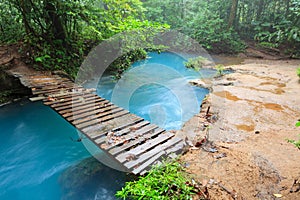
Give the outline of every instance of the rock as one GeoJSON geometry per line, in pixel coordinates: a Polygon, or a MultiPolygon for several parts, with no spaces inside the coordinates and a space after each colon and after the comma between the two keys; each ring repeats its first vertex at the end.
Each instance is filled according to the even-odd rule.
{"type": "Polygon", "coordinates": [[[191,80],[188,82],[192,85],[199,87],[205,88],[211,90],[211,84],[210,83],[206,83],[203,81],[199,79],[193,79],[195,80],[191,80]]]}

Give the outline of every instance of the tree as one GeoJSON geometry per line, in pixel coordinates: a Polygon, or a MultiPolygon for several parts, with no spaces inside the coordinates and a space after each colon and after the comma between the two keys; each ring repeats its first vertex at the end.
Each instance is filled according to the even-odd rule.
{"type": "Polygon", "coordinates": [[[233,27],[234,23],[236,20],[236,16],[238,8],[238,0],[232,0],[230,13],[228,23],[228,29],[229,29],[233,27]]]}

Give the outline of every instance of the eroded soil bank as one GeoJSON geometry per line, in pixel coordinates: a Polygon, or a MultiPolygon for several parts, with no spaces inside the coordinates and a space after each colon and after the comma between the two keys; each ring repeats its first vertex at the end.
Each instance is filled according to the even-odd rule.
{"type": "Polygon", "coordinates": [[[300,64],[300,60],[275,60],[247,59],[241,64],[229,66],[236,71],[210,82],[212,91],[208,99],[210,103],[210,115],[205,117],[208,104],[204,104],[204,111],[190,120],[178,134],[187,134],[193,142],[188,152],[182,157],[182,161],[186,163],[187,171],[192,174],[197,181],[208,188],[210,199],[300,199],[300,183],[296,184],[300,176],[300,151],[293,145],[287,142],[286,138],[297,140],[300,129],[295,127],[295,123],[300,117],[299,77],[295,73],[300,64]],[[213,144],[202,141],[205,135],[209,141],[213,141],[213,144]],[[203,119],[208,118],[209,123],[203,119]]]}

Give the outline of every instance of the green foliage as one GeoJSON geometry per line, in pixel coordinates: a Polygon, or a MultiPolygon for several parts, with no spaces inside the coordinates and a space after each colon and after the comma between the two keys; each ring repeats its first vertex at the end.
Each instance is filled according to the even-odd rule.
{"type": "Polygon", "coordinates": [[[217,71],[217,76],[223,76],[224,74],[224,68],[225,70],[224,65],[220,64],[216,65],[215,67],[217,71]]]}
{"type": "Polygon", "coordinates": [[[297,74],[300,79],[300,67],[298,68],[297,69],[297,74]]]}
{"type": "Polygon", "coordinates": [[[137,181],[126,182],[126,186],[116,193],[116,196],[120,198],[127,199],[127,198],[132,199],[180,199],[184,200],[185,199],[190,200],[193,193],[193,187],[188,185],[188,179],[186,175],[182,166],[177,162],[174,161],[170,162],[165,162],[160,166],[156,166],[145,176],[140,177],[137,181]]]}
{"type": "Polygon", "coordinates": [[[11,90],[3,90],[5,91],[1,91],[0,94],[0,104],[2,104],[8,102],[10,100],[11,100],[10,94],[11,96],[12,92],[11,90]]]}
{"type": "Polygon", "coordinates": [[[22,18],[20,14],[16,8],[10,3],[7,3],[1,0],[0,5],[1,9],[0,10],[0,44],[3,43],[14,43],[18,41],[23,38],[25,34],[25,30],[22,26],[22,18]]]}
{"type": "Polygon", "coordinates": [[[149,0],[144,3],[146,10],[145,14],[148,19],[162,23],[162,22],[170,24],[172,29],[176,29],[183,33],[188,35],[196,40],[206,49],[216,53],[235,53],[241,51],[245,48],[235,31],[232,29],[228,29],[225,17],[230,6],[229,1],[197,1],[189,0],[185,1],[179,0],[168,0],[164,1],[154,0],[149,0]]]}
{"type": "Polygon", "coordinates": [[[108,69],[114,76],[117,79],[121,78],[121,76],[124,71],[129,68],[132,63],[138,60],[145,59],[147,55],[147,52],[143,49],[140,48],[140,49],[133,50],[125,54],[118,58],[111,64],[110,65],[108,69]]]}
{"type": "MultiPolygon", "coordinates": [[[[292,144],[294,144],[299,150],[300,148],[300,139],[298,140],[292,140],[288,139],[287,141],[292,144]]],[[[300,135],[299,136],[300,138],[300,135]]]]}
{"type": "Polygon", "coordinates": [[[203,58],[205,57],[199,56],[197,57],[188,59],[188,61],[184,63],[185,67],[195,69],[197,71],[199,71],[207,61],[207,59],[203,58]]]}
{"type": "Polygon", "coordinates": [[[186,34],[195,39],[206,49],[215,53],[236,53],[245,49],[245,45],[241,42],[240,37],[247,40],[257,40],[262,46],[271,48],[278,47],[285,50],[287,54],[296,57],[300,57],[300,0],[289,0],[285,1],[279,0],[239,0],[237,7],[231,7],[238,1],[234,0],[199,1],[187,0],[168,0],[164,1],[156,0],[146,0],[144,4],[147,10],[145,13],[148,19],[160,22],[165,22],[171,25],[171,28],[176,29],[186,34]]]}
{"type": "MultiPolygon", "coordinates": [[[[142,2],[138,0],[115,1],[113,0],[87,0],[79,1],[67,0],[63,1],[57,0],[42,1],[38,0],[6,0],[0,5],[4,5],[4,9],[0,11],[0,40],[6,42],[9,40],[15,41],[21,38],[25,38],[24,43],[28,47],[23,49],[23,53],[30,57],[36,68],[40,69],[53,70],[61,69],[75,77],[79,66],[90,49],[102,41],[124,31],[139,30],[144,34],[138,39],[147,40],[148,36],[141,30],[149,28],[157,29],[161,31],[169,26],[150,22],[144,19],[144,10],[142,2]],[[12,24],[9,26],[4,26],[4,24],[12,24]],[[8,34],[12,39],[6,38],[8,34]]],[[[120,65],[117,70],[123,70],[128,64],[127,60],[135,60],[140,58],[140,50],[135,51],[132,49],[138,49],[132,44],[128,45],[121,48],[133,50],[124,57],[128,56],[131,58],[123,58],[120,60],[125,60],[126,64],[122,65],[116,61],[120,65]],[[138,56],[134,59],[131,57],[138,56]]]]}
{"type": "MultiPolygon", "coordinates": [[[[295,140],[287,139],[288,142],[294,144],[299,150],[300,148],[300,139],[299,140],[295,140]]],[[[295,126],[298,127],[300,127],[300,121],[296,122],[295,126]]],[[[300,137],[300,135],[298,136],[300,137]]]]}
{"type": "Polygon", "coordinates": [[[261,42],[257,44],[259,45],[258,46],[265,48],[277,48],[278,46],[278,44],[277,43],[265,42],[261,42]]]}
{"type": "Polygon", "coordinates": [[[277,47],[283,47],[287,49],[284,53],[289,54],[293,57],[300,57],[300,19],[299,21],[300,13],[300,1],[296,0],[292,0],[287,2],[279,1],[273,1],[265,5],[266,6],[265,10],[276,10],[276,12],[265,13],[264,17],[262,17],[260,21],[255,21],[251,24],[254,25],[254,29],[256,32],[255,39],[258,41],[268,43],[273,43],[277,47]]]}

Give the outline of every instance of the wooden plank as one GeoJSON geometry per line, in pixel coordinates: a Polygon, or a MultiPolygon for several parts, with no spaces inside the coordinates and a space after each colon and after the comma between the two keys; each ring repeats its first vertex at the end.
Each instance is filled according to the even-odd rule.
{"type": "Polygon", "coordinates": [[[61,93],[62,91],[76,93],[85,91],[90,92],[94,92],[94,90],[90,89],[86,89],[81,86],[79,86],[72,84],[74,85],[66,85],[63,87],[60,85],[56,86],[56,88],[46,90],[43,88],[42,90],[38,90],[34,93],[39,94],[43,94],[52,95],[56,93],[61,93]]]}
{"type": "Polygon", "coordinates": [[[29,100],[34,102],[35,101],[39,101],[44,99],[45,98],[47,97],[42,97],[38,96],[40,97],[33,97],[29,98],[29,100]]]}
{"type": "Polygon", "coordinates": [[[151,164],[151,168],[150,166],[145,168],[142,172],[139,173],[139,175],[144,175],[154,166],[160,166],[162,164],[161,159],[160,160],[156,160],[155,162],[151,164]]]}
{"type": "MultiPolygon", "coordinates": [[[[72,87],[74,88],[68,88],[68,91],[65,91],[66,94],[66,92],[74,94],[74,96],[77,95],[77,96],[83,94],[91,93],[92,92],[85,90],[87,89],[81,88],[76,88],[72,87]]],[[[53,98],[54,93],[45,93],[45,91],[43,95],[48,96],[52,96],[53,98]]],[[[66,98],[66,96],[59,96],[61,97],[56,97],[59,98],[66,98]]],[[[57,88],[57,90],[61,90],[65,88],[57,88]]]]}
{"type": "Polygon", "coordinates": [[[158,126],[154,124],[150,124],[148,125],[143,127],[137,131],[132,133],[133,132],[129,132],[131,133],[124,136],[120,136],[116,138],[120,138],[120,140],[118,140],[115,142],[114,142],[106,147],[105,150],[109,150],[115,147],[121,145],[119,144],[124,144],[131,141],[140,141],[137,139],[142,138],[148,133],[154,132],[155,129],[159,127],[158,126]]]}
{"type": "Polygon", "coordinates": [[[53,88],[55,89],[43,90],[34,90],[32,91],[34,95],[43,94],[50,94],[55,92],[68,91],[73,89],[77,87],[74,87],[74,85],[71,86],[61,87],[53,88]]]}
{"type": "Polygon", "coordinates": [[[76,102],[74,104],[74,101],[70,100],[67,105],[63,106],[50,106],[56,109],[54,110],[61,111],[61,114],[64,114],[70,111],[67,110],[69,110],[73,111],[73,109],[78,108],[82,106],[90,106],[94,104],[96,102],[102,103],[103,105],[108,104],[106,105],[111,104],[108,100],[102,99],[97,97],[93,98],[84,98],[84,96],[76,102]],[[87,99],[89,100],[86,100],[87,99]]]}
{"type": "MultiPolygon", "coordinates": [[[[179,138],[179,143],[178,141],[175,145],[171,146],[165,150],[165,154],[158,158],[157,160],[147,167],[146,167],[143,169],[139,169],[140,167],[141,166],[137,165],[134,167],[132,167],[136,170],[135,172],[141,175],[144,175],[149,170],[150,170],[153,164],[158,164],[156,165],[163,164],[159,161],[163,159],[163,157],[168,157],[172,159],[174,159],[179,155],[177,154],[181,154],[185,145],[183,140],[181,139],[183,138],[179,138]],[[140,171],[142,172],[139,172],[140,171]]],[[[175,137],[171,139],[175,139],[179,137],[175,137]]],[[[129,171],[131,171],[130,169],[129,171]]]]}
{"type": "MultiPolygon", "coordinates": [[[[171,159],[176,159],[179,153],[180,154],[181,154],[183,149],[185,145],[183,141],[182,139],[182,141],[178,143],[174,146],[166,150],[165,149],[166,155],[161,157],[152,164],[145,168],[144,169],[144,170],[138,173],[141,175],[143,175],[149,171],[152,167],[152,165],[158,165],[162,164],[160,160],[164,159],[162,158],[165,157],[169,157],[171,159]]],[[[139,166],[135,167],[138,168],[138,167],[139,166]]]]}
{"type": "Polygon", "coordinates": [[[36,80],[35,81],[31,80],[26,80],[27,84],[28,84],[32,87],[30,88],[35,87],[41,87],[52,86],[60,84],[61,83],[56,82],[52,81],[54,82],[40,82],[36,80]]]}
{"type": "Polygon", "coordinates": [[[164,155],[165,155],[165,152],[163,151],[161,152],[160,152],[146,162],[139,166],[138,166],[133,170],[132,171],[133,174],[138,174],[148,167],[164,155]]]}
{"type": "Polygon", "coordinates": [[[180,155],[184,150],[184,148],[186,145],[185,141],[181,138],[182,140],[174,146],[171,147],[166,150],[166,152],[171,159],[175,159],[179,153],[180,155]]]}
{"type": "Polygon", "coordinates": [[[79,88],[70,88],[66,89],[58,89],[44,93],[41,95],[53,97],[59,98],[57,97],[63,96],[67,94],[71,95],[81,93],[85,91],[88,92],[88,90],[79,88]]]}
{"type": "Polygon", "coordinates": [[[87,95],[93,95],[97,96],[95,94],[91,94],[91,93],[87,91],[82,91],[84,92],[79,92],[71,94],[72,95],[68,94],[67,94],[64,96],[57,97],[57,99],[58,100],[54,101],[45,100],[44,104],[46,105],[50,105],[62,102],[64,102],[74,99],[78,98],[82,98],[82,96],[87,95]]]}
{"type": "Polygon", "coordinates": [[[178,137],[173,137],[173,138],[162,144],[147,152],[138,157],[136,160],[132,160],[128,162],[127,162],[123,165],[125,166],[129,169],[131,169],[138,165],[142,164],[144,162],[157,154],[162,151],[164,151],[169,148],[173,146],[181,141],[182,141],[182,139],[178,137]]]}
{"type": "MultiPolygon", "coordinates": [[[[94,107],[97,106],[101,108],[113,105],[113,104],[108,101],[109,100],[105,100],[98,98],[93,99],[95,100],[81,102],[77,103],[72,103],[66,106],[55,108],[59,113],[63,115],[71,112],[76,112],[81,110],[86,109],[90,107],[94,107]]],[[[65,116],[63,117],[67,117],[69,116],[65,116]]]]}
{"type": "Polygon", "coordinates": [[[73,106],[73,102],[75,101],[79,101],[83,102],[84,101],[86,96],[81,94],[82,95],[72,94],[68,94],[63,97],[61,98],[55,98],[55,100],[51,103],[55,102],[55,104],[47,104],[53,108],[57,109],[55,110],[60,110],[68,108],[68,106],[71,107],[73,106]],[[61,102],[64,102],[62,103],[69,105],[64,107],[61,106],[61,102]],[[59,108],[60,107],[62,108],[59,108]]]}
{"type": "Polygon", "coordinates": [[[114,114],[115,113],[120,112],[124,110],[123,108],[116,107],[112,110],[110,109],[98,114],[91,115],[87,116],[84,118],[75,120],[74,122],[77,124],[79,124],[95,119],[100,119],[100,118],[105,116],[114,114]]]}
{"type": "Polygon", "coordinates": [[[88,134],[91,134],[89,133],[97,131],[97,129],[102,127],[105,126],[109,128],[109,130],[113,130],[113,129],[121,127],[125,124],[129,122],[131,122],[137,118],[143,119],[133,114],[131,114],[111,120],[110,121],[104,122],[100,125],[96,125],[92,126],[82,129],[82,131],[88,134]]]}
{"type": "Polygon", "coordinates": [[[140,129],[147,125],[151,124],[150,123],[149,121],[142,121],[129,127],[118,131],[114,131],[115,134],[113,135],[117,136],[121,136],[130,132],[133,132],[140,131],[140,129]]]}
{"type": "MultiPolygon", "coordinates": [[[[124,142],[124,141],[128,141],[135,138],[156,128],[157,128],[157,126],[152,124],[153,125],[148,125],[151,123],[147,121],[143,121],[135,125],[135,129],[136,127],[138,130],[134,132],[129,129],[132,127],[127,128],[117,132],[112,132],[112,133],[114,137],[122,139],[122,141],[121,142],[109,145],[104,149],[107,150],[124,142]],[[129,135],[124,136],[123,135],[127,133],[132,133],[129,135]]],[[[94,141],[98,144],[100,144],[104,142],[109,138],[107,137],[103,137],[96,140],[94,141]]]]}
{"type": "Polygon", "coordinates": [[[70,89],[72,88],[58,88],[60,89],[52,90],[53,91],[40,92],[37,91],[32,93],[35,95],[44,96],[50,97],[48,96],[53,97],[61,95],[75,93],[75,92],[70,89]]]}
{"type": "Polygon", "coordinates": [[[56,85],[43,87],[32,87],[31,89],[34,95],[36,93],[34,92],[39,92],[46,91],[54,89],[63,88],[70,86],[72,85],[70,84],[72,83],[73,87],[74,85],[74,83],[71,82],[71,83],[66,84],[65,83],[60,85],[56,85]]]}
{"type": "Polygon", "coordinates": [[[54,93],[48,94],[50,93],[45,94],[41,94],[41,96],[43,96],[50,97],[45,100],[47,101],[54,102],[63,101],[65,96],[66,97],[74,96],[76,95],[77,97],[77,94],[82,94],[80,95],[84,94],[82,92],[74,91],[60,91],[62,92],[54,93]],[[54,99],[56,100],[53,100],[54,99]]]}
{"type": "Polygon", "coordinates": [[[145,121],[143,118],[139,117],[134,115],[134,119],[133,119],[129,122],[121,125],[117,127],[112,129],[112,131],[119,131],[125,128],[136,124],[140,122],[145,121]]]}
{"type": "Polygon", "coordinates": [[[93,120],[83,123],[78,123],[77,125],[76,121],[73,121],[72,124],[73,124],[79,129],[85,128],[85,127],[96,124],[109,120],[119,117],[123,116],[124,115],[129,114],[129,111],[124,110],[124,111],[119,112],[112,115],[106,116],[106,117],[101,119],[97,118],[93,120]]]}
{"type": "Polygon", "coordinates": [[[116,159],[123,163],[126,161],[128,156],[133,156],[131,155],[138,156],[143,153],[149,149],[150,149],[159,144],[162,143],[170,138],[174,136],[174,134],[169,132],[165,132],[167,133],[161,134],[157,137],[153,139],[147,141],[143,144],[136,147],[137,148],[132,149],[129,151],[121,154],[116,157],[116,159]]]}
{"type": "Polygon", "coordinates": [[[77,107],[79,106],[74,105],[72,109],[72,112],[68,112],[62,115],[64,118],[76,115],[78,115],[85,112],[91,111],[105,107],[109,106],[110,106],[114,105],[111,103],[105,104],[105,105],[104,107],[104,104],[99,104],[98,105],[99,101],[96,102],[90,102],[89,104],[81,106],[77,107]]]}
{"type": "MultiPolygon", "coordinates": [[[[96,95],[92,94],[86,94],[88,95],[78,97],[78,99],[75,95],[73,98],[71,97],[67,100],[64,99],[64,102],[58,101],[54,104],[49,105],[53,108],[56,108],[65,106],[70,105],[70,101],[72,105],[73,103],[73,105],[82,103],[83,100],[86,101],[86,102],[92,100],[90,101],[95,101],[95,99],[98,99],[96,95]]],[[[43,104],[48,105],[50,104],[46,104],[47,102],[43,104]]]]}
{"type": "Polygon", "coordinates": [[[107,106],[92,110],[93,111],[88,111],[88,109],[85,110],[82,114],[74,115],[71,116],[66,118],[68,122],[69,121],[72,121],[80,119],[93,115],[104,114],[104,113],[108,115],[109,114],[114,110],[116,109],[123,110],[123,109],[118,107],[114,105],[109,105],[111,106],[107,106]]]}
{"type": "Polygon", "coordinates": [[[122,116],[126,114],[129,114],[129,111],[125,110],[122,108],[121,108],[123,111],[116,113],[111,115],[105,116],[101,118],[102,122],[104,122],[118,117],[122,116]]]}
{"type": "Polygon", "coordinates": [[[33,87],[32,90],[37,90],[41,91],[46,90],[44,91],[48,90],[60,88],[63,88],[67,86],[71,86],[78,87],[82,88],[82,86],[78,85],[73,82],[69,80],[70,81],[66,81],[59,83],[61,84],[55,85],[54,85],[43,87],[33,87]]]}
{"type": "MultiPolygon", "coordinates": [[[[108,133],[108,131],[116,131],[121,130],[127,127],[138,123],[142,121],[144,121],[144,119],[134,115],[132,115],[131,118],[126,116],[123,118],[127,120],[131,120],[128,122],[124,121],[123,124],[119,125],[121,124],[117,122],[115,123],[116,120],[112,120],[105,123],[105,122],[100,125],[99,124],[97,125],[91,126],[84,129],[82,131],[92,139],[95,139],[104,135],[108,133]]],[[[122,117],[118,118],[116,119],[122,119],[120,118],[122,117]]]]}
{"type": "Polygon", "coordinates": [[[163,133],[165,130],[161,128],[157,128],[152,134],[151,132],[135,140],[123,145],[119,147],[114,148],[109,150],[109,153],[115,156],[116,155],[121,153],[141,143],[142,143],[147,140],[158,135],[163,133]]]}

